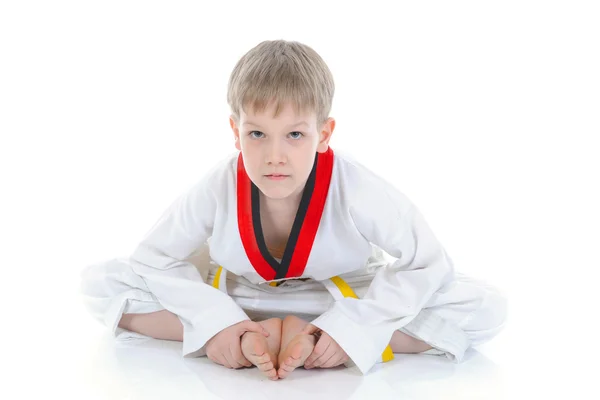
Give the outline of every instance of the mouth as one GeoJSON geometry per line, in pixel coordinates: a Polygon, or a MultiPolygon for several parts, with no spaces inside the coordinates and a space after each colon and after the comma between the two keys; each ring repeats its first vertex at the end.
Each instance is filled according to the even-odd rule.
{"type": "Polygon", "coordinates": [[[287,178],[290,175],[276,174],[271,174],[269,175],[265,175],[268,179],[279,180],[287,178]]]}

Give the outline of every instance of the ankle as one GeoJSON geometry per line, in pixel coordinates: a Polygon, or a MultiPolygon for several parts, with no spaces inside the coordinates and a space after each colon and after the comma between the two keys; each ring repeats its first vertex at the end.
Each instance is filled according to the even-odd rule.
{"type": "Polygon", "coordinates": [[[390,344],[393,353],[405,353],[409,354],[420,353],[432,349],[432,346],[431,346],[425,342],[404,333],[400,331],[395,331],[390,342],[390,344]]]}

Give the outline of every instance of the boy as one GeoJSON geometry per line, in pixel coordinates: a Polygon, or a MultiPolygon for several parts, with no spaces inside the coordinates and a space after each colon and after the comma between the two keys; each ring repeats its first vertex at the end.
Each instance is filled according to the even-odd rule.
{"type": "Polygon", "coordinates": [[[280,40],[261,42],[240,59],[230,77],[227,100],[231,108],[230,123],[238,152],[221,163],[172,203],[131,255],[88,267],[84,272],[82,290],[89,310],[120,338],[140,336],[182,341],[184,357],[206,356],[216,363],[232,368],[255,365],[272,380],[284,378],[296,368],[330,367],[356,365],[365,375],[375,363],[390,361],[396,353],[422,353],[445,356],[460,363],[467,348],[487,341],[502,329],[506,313],[506,299],[493,288],[455,273],[453,263],[415,205],[407,197],[359,163],[329,148],[336,121],[329,116],[334,90],[333,78],[326,64],[313,49],[300,43],[280,40]],[[189,258],[207,247],[215,266],[205,261],[198,270],[189,258]],[[388,266],[380,248],[397,259],[388,266]]]}

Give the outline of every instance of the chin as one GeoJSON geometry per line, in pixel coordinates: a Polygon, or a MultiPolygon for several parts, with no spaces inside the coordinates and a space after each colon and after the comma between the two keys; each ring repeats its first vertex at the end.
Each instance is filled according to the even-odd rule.
{"type": "Polygon", "coordinates": [[[270,187],[267,185],[257,185],[262,194],[267,197],[271,199],[275,199],[277,200],[284,199],[292,195],[294,191],[288,188],[280,187],[270,187]]]}
{"type": "Polygon", "coordinates": [[[284,199],[288,197],[292,194],[290,191],[274,190],[262,190],[261,188],[261,191],[264,195],[265,196],[271,199],[278,200],[284,199]]]}

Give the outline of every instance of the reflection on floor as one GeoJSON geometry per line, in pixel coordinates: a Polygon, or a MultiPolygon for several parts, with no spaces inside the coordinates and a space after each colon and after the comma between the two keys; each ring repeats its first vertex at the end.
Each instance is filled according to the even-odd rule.
{"type": "Polygon", "coordinates": [[[399,355],[390,363],[376,365],[368,375],[362,376],[356,368],[339,367],[334,369],[314,370],[297,369],[286,380],[270,381],[262,376],[256,368],[231,370],[213,363],[205,357],[193,359],[182,359],[181,354],[181,343],[165,341],[137,339],[127,343],[115,341],[106,333],[98,336],[83,366],[81,385],[98,398],[163,399],[167,398],[186,399],[210,398],[232,400],[243,399],[335,399],[392,398],[396,399],[429,398],[436,399],[469,398],[504,399],[504,388],[501,369],[479,351],[469,350],[465,362],[456,365],[443,357],[427,355],[399,355]]]}

